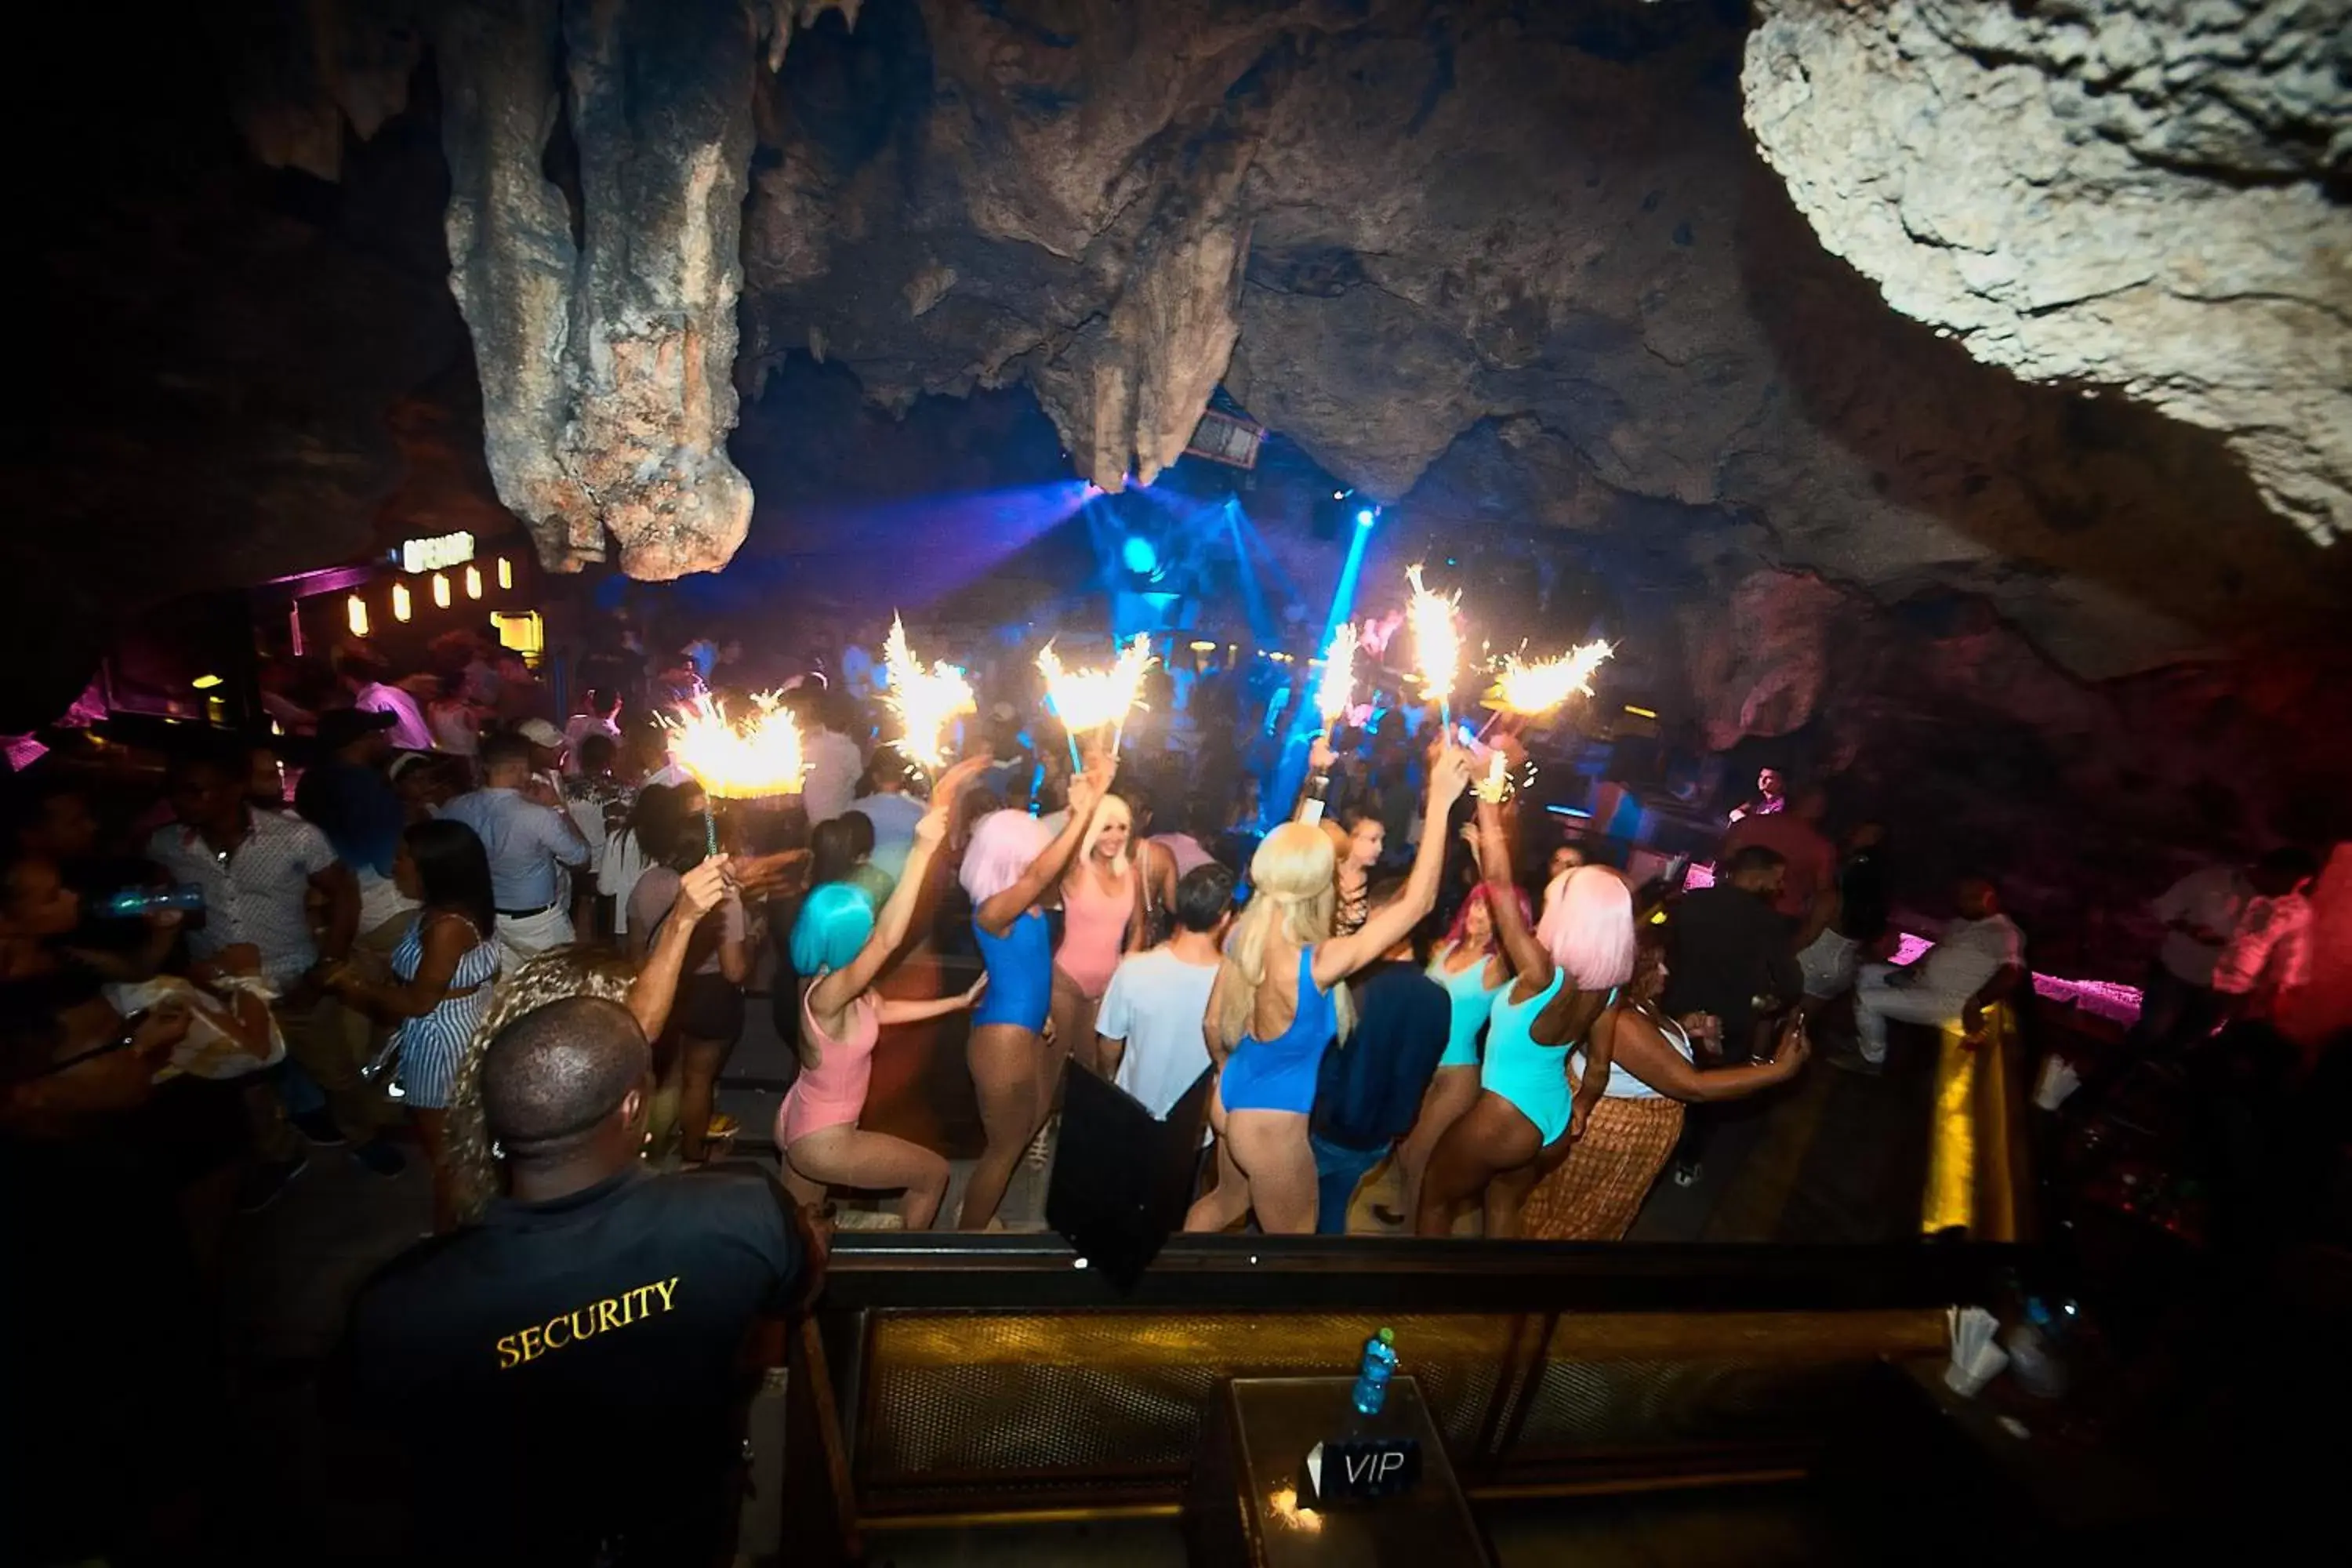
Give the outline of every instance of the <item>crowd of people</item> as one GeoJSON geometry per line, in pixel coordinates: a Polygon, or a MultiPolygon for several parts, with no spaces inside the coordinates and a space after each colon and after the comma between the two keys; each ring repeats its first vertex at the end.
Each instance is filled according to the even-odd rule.
{"type": "MultiPolygon", "coordinates": [[[[1969,876],[1927,957],[1900,967],[1881,833],[1865,821],[1831,843],[1820,795],[1768,770],[1730,823],[1707,886],[1642,884],[1471,783],[1484,769],[1433,725],[1376,724],[1308,758],[1318,783],[1269,826],[1257,822],[1278,770],[1248,767],[1238,735],[1274,732],[1196,687],[1186,721],[1077,753],[1035,709],[987,699],[955,764],[930,779],[887,745],[853,674],[787,691],[807,744],[808,777],[786,804],[716,808],[647,721],[729,679],[740,652],[698,641],[660,669],[638,647],[591,650],[571,714],[541,710],[544,688],[481,648],[447,649],[424,698],[357,647],[337,657],[332,691],[272,683],[280,737],[209,735],[172,751],[152,799],[103,799],[81,773],[48,763],[14,783],[0,894],[5,1153],[18,1181],[63,1194],[28,1240],[103,1279],[101,1236],[176,1234],[193,1302],[228,1208],[265,1209],[327,1148],[389,1178],[417,1151],[431,1168],[434,1241],[400,1258],[359,1300],[350,1373],[376,1411],[447,1435],[451,1411],[482,1410],[481,1441],[516,1442],[509,1372],[533,1369],[525,1451],[542,1486],[608,1532],[681,1531],[677,1498],[711,1500],[737,1340],[812,1285],[835,1194],[886,1194],[897,1225],[992,1227],[1023,1159],[1048,1159],[1065,1070],[1097,1073],[1164,1120],[1208,1077],[1209,1155],[1186,1228],[1606,1240],[1624,1236],[1656,1182],[1700,1177],[1714,1106],[1780,1089],[1807,1068],[1824,1015],[1851,1009],[1853,1044],[1827,1059],[1864,1076],[1884,1071],[1897,1021],[1979,1037],[2026,981],[2022,940],[1988,877],[1969,876]],[[862,1126],[881,1031],[967,1013],[963,1056],[985,1137],[954,1210],[942,1152],[862,1126]],[[799,1068],[776,1121],[774,1180],[725,1162],[737,1132],[715,1092],[762,962],[799,1068]],[[695,1405],[676,1489],[555,1458],[567,1424],[618,1388],[663,1421],[695,1405]],[[932,998],[882,994],[881,975],[914,942],[977,959],[979,981],[932,998]],[[585,1347],[612,1333],[633,1350],[619,1383],[585,1347]]],[[[2308,958],[2308,857],[2188,879],[2158,902],[2168,929],[2138,1035],[2149,1048],[2263,1005],[2308,958]]],[[[77,1404],[101,1445],[131,1392],[105,1383],[77,1404]]],[[[41,1325],[72,1342],[110,1328],[102,1315],[41,1325]]]]}

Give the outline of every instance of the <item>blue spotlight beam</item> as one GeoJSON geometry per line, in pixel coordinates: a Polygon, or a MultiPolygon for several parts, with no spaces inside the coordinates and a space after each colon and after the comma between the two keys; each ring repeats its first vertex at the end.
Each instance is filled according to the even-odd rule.
{"type": "MultiPolygon", "coordinates": [[[[1299,671],[1287,734],[1272,791],[1261,793],[1261,804],[1286,813],[1306,778],[1308,750],[1320,720],[1312,698],[1313,685],[1303,664],[1299,671]]],[[[1339,627],[1350,620],[1363,559],[1374,529],[1366,513],[1351,533],[1349,551],[1313,657],[1320,657],[1329,647],[1339,627]]]]}

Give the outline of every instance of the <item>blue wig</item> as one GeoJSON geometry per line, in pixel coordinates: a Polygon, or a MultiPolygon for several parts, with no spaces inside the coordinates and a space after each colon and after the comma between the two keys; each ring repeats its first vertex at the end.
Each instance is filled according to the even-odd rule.
{"type": "Polygon", "coordinates": [[[845,968],[856,957],[874,930],[876,914],[867,894],[848,882],[829,882],[814,888],[806,897],[791,935],[790,955],[795,973],[804,977],[845,968]]]}

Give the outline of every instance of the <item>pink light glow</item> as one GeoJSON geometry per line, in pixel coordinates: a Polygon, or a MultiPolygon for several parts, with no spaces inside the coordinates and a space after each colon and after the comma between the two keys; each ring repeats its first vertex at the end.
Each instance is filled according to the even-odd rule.
{"type": "Polygon", "coordinates": [[[1693,861],[1686,869],[1684,884],[1685,890],[1710,888],[1716,884],[1715,868],[1712,863],[1693,861]]]}
{"type": "Polygon", "coordinates": [[[1889,961],[1895,967],[1907,967],[1924,957],[1933,948],[1933,942],[1914,933],[1901,932],[1895,950],[1889,961]]]}

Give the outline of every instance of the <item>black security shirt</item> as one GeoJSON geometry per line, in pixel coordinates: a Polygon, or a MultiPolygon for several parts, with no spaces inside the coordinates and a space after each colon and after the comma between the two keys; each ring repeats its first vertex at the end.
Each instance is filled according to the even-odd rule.
{"type": "Polygon", "coordinates": [[[353,1310],[350,1371],[355,1415],[401,1434],[424,1546],[458,1531],[466,1545],[530,1562],[681,1562],[709,1547],[740,1441],[736,1416],[746,1388],[740,1356],[753,1321],[785,1310],[798,1292],[805,1258],[785,1196],[764,1173],[736,1169],[656,1176],[636,1169],[551,1204],[498,1203],[479,1226],[424,1244],[392,1262],[363,1289],[353,1310]]]}

